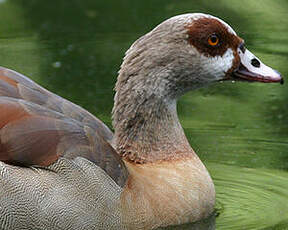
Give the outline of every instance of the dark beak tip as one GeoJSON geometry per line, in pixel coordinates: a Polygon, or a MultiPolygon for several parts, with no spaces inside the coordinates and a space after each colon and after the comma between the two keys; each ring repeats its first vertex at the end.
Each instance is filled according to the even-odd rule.
{"type": "Polygon", "coordinates": [[[274,69],[275,72],[278,73],[281,79],[280,81],[279,81],[282,86],[284,83],[284,79],[279,71],[274,69]]]}

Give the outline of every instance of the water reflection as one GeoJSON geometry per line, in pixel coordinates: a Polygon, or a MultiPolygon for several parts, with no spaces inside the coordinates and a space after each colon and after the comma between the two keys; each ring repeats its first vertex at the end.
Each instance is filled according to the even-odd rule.
{"type": "Polygon", "coordinates": [[[271,229],[273,226],[288,220],[288,199],[287,192],[288,188],[287,179],[287,173],[283,171],[262,169],[241,168],[234,166],[230,166],[218,164],[210,165],[217,192],[217,206],[220,211],[220,214],[217,221],[217,229],[263,229],[267,228],[271,229]]]}
{"type": "MultiPolygon", "coordinates": [[[[124,52],[134,40],[151,29],[165,19],[177,14],[189,12],[201,12],[210,13],[225,20],[244,38],[249,49],[267,63],[282,72],[284,76],[288,76],[288,38],[288,21],[287,16],[288,2],[284,0],[263,0],[259,1],[241,0],[200,1],[188,0],[179,1],[167,0],[125,1],[63,0],[9,0],[0,2],[1,19],[0,24],[0,64],[16,70],[29,76],[52,91],[79,104],[95,114],[111,127],[110,111],[113,105],[113,88],[124,52]]],[[[287,147],[288,139],[288,109],[287,105],[288,93],[287,86],[239,83],[234,84],[227,82],[189,93],[180,100],[178,107],[181,121],[194,149],[207,164],[215,182],[217,193],[217,204],[220,214],[216,219],[217,229],[274,229],[285,229],[288,225],[287,179],[288,159],[287,147]]]]}

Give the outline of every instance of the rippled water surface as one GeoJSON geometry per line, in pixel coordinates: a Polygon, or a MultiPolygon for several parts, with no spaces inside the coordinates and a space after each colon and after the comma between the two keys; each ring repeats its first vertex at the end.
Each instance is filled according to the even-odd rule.
{"type": "MultiPolygon", "coordinates": [[[[200,1],[186,0],[177,1],[169,0],[147,0],[143,1],[127,0],[121,1],[67,0],[0,0],[0,65],[14,69],[30,77],[50,90],[84,107],[93,113],[111,127],[110,113],[113,105],[113,88],[124,53],[134,40],[150,30],[162,21],[174,15],[189,12],[201,12],[213,14],[227,21],[245,40],[247,47],[267,64],[280,71],[284,76],[288,76],[288,2],[284,0],[241,0],[200,1]]],[[[207,166],[215,182],[217,194],[217,206],[216,229],[288,229],[288,93],[287,84],[254,84],[225,82],[189,93],[182,98],[178,105],[179,116],[192,146],[207,166]]]]}

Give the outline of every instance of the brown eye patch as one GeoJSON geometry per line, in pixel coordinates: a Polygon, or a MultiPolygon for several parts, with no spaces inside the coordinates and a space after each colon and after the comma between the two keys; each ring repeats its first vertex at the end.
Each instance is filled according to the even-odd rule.
{"type": "Polygon", "coordinates": [[[228,31],[228,29],[226,26],[216,19],[203,17],[196,20],[191,23],[191,24],[187,26],[188,32],[188,39],[189,43],[195,47],[198,51],[206,56],[211,56],[213,57],[218,56],[222,56],[226,52],[228,48],[232,48],[236,52],[239,45],[242,41],[242,39],[228,31]]]}

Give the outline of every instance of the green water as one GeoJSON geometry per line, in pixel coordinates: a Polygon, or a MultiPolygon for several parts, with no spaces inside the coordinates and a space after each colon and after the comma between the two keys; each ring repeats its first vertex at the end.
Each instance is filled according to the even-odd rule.
{"type": "MultiPolygon", "coordinates": [[[[245,40],[247,47],[265,63],[280,71],[284,76],[288,76],[288,0],[222,0],[218,1],[170,0],[147,0],[143,1],[129,0],[109,0],[105,1],[95,0],[0,0],[0,65],[11,68],[30,77],[50,90],[82,106],[93,113],[111,127],[110,113],[113,105],[113,89],[119,67],[125,51],[135,39],[147,32],[162,21],[174,15],[189,12],[201,12],[213,14],[228,22],[245,40]]],[[[217,194],[217,208],[219,215],[216,219],[216,229],[288,229],[288,85],[254,83],[256,84],[226,82],[190,93],[182,97],[178,105],[179,116],[192,146],[207,166],[215,182],[217,194]]]]}

